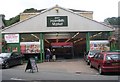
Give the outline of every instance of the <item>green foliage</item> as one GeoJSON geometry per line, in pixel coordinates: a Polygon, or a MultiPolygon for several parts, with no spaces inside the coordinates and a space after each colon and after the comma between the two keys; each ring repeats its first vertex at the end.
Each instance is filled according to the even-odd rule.
{"type": "Polygon", "coordinates": [[[120,17],[111,17],[113,18],[108,18],[103,21],[106,23],[112,25],[120,25],[120,17]]]}
{"type": "MultiPolygon", "coordinates": [[[[18,16],[13,17],[8,20],[3,19],[3,21],[5,25],[5,27],[9,26],[20,21],[20,15],[16,15],[18,16]]],[[[25,13],[31,13],[38,12],[38,10],[33,8],[29,8],[31,9],[26,9],[22,12],[25,13]]]]}
{"type": "Polygon", "coordinates": [[[8,20],[4,20],[4,23],[6,27],[11,25],[17,22],[19,22],[20,18],[20,15],[16,15],[18,16],[13,17],[8,20]]]}
{"type": "Polygon", "coordinates": [[[24,13],[33,13],[39,11],[37,9],[31,8],[29,9],[27,9],[22,12],[24,13]]]}

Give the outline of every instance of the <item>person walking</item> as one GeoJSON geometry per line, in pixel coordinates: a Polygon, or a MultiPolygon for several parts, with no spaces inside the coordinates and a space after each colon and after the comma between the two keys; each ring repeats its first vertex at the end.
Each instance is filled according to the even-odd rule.
{"type": "Polygon", "coordinates": [[[47,48],[46,53],[46,61],[49,62],[50,60],[50,58],[51,52],[49,48],[47,48]]]}

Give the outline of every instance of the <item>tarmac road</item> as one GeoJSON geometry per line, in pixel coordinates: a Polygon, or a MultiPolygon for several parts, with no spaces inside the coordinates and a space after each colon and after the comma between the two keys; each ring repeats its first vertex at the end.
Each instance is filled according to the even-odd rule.
{"type": "Polygon", "coordinates": [[[37,64],[39,71],[38,73],[35,69],[33,74],[32,72],[31,74],[30,70],[28,70],[25,72],[26,65],[27,65],[26,63],[23,65],[18,66],[7,69],[3,69],[2,72],[2,80],[20,80],[18,81],[25,80],[118,80],[118,75],[99,75],[97,71],[98,70],[92,69],[90,68],[83,59],[79,59],[75,60],[64,60],[55,62],[51,62],[37,63],[37,64]]]}

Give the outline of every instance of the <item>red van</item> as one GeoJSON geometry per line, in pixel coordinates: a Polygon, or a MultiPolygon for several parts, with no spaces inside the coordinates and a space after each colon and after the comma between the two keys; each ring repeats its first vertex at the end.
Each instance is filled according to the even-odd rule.
{"type": "Polygon", "coordinates": [[[93,67],[97,69],[98,69],[100,75],[101,74],[102,74],[106,72],[119,72],[120,74],[120,52],[99,52],[101,53],[97,53],[93,56],[95,57],[92,57],[90,61],[91,61],[90,64],[91,69],[93,67]]]}

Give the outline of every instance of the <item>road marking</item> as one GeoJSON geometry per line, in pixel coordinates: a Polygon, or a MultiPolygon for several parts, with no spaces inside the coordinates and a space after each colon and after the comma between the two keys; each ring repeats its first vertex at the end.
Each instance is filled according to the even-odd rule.
{"type": "Polygon", "coordinates": [[[9,79],[14,80],[24,80],[24,79],[12,78],[9,79]]]}

